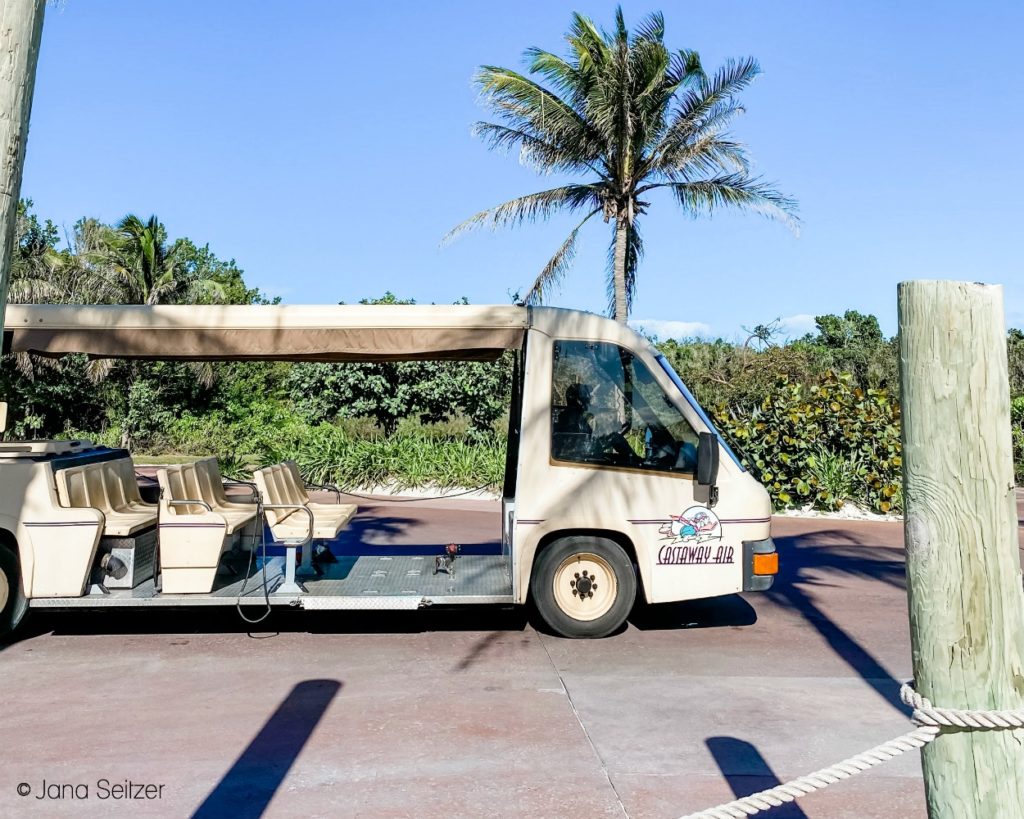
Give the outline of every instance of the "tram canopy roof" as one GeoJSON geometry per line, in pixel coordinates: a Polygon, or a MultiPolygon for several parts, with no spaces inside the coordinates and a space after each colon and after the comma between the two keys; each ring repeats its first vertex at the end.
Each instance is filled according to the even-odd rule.
{"type": "Polygon", "coordinates": [[[3,350],[53,357],[80,352],[95,358],[124,358],[150,360],[269,360],[330,362],[420,360],[494,360],[506,349],[520,348],[530,320],[530,308],[515,306],[433,305],[356,305],[322,306],[288,305],[229,306],[217,305],[100,306],[60,305],[8,305],[5,316],[3,350]]]}

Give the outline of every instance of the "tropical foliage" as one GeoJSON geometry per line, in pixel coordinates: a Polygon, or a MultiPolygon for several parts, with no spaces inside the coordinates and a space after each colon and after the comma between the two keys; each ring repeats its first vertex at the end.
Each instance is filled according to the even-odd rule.
{"type": "Polygon", "coordinates": [[[767,488],[779,508],[809,505],[836,510],[851,500],[883,513],[901,509],[901,450],[898,402],[884,389],[863,389],[855,384],[853,375],[828,372],[819,384],[808,385],[783,381],[756,406],[743,408],[719,405],[713,414],[721,432],[737,446],[754,475],[767,488]]]}
{"type": "Polygon", "coordinates": [[[597,215],[613,227],[607,283],[610,315],[625,322],[636,290],[638,266],[644,250],[638,223],[659,193],[669,193],[679,207],[690,216],[708,215],[725,206],[753,211],[795,225],[795,202],[752,174],[746,148],[729,134],[730,123],[744,110],[736,97],[761,71],[754,58],[730,60],[713,73],[706,72],[696,50],[670,50],[664,42],[665,26],[662,14],[651,14],[630,33],[619,7],[612,32],[600,31],[589,18],[575,13],[566,40],[569,49],[565,58],[536,47],[525,52],[529,75],[489,64],[480,68],[476,81],[484,100],[499,122],[478,122],[474,131],[494,149],[518,149],[522,159],[542,173],[587,178],[514,199],[475,214],[449,233],[449,238],[469,228],[509,226],[548,218],[561,211],[583,216],[541,271],[523,299],[528,303],[538,303],[564,275],[574,259],[581,229],[597,215]]]}

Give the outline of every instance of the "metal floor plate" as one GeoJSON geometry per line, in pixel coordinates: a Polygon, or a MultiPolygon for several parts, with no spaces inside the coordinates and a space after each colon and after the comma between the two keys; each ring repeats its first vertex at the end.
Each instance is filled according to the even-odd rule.
{"type": "MultiPolygon", "coordinates": [[[[305,594],[273,594],[283,578],[284,557],[269,557],[265,566],[271,604],[299,606],[312,609],[413,608],[432,603],[511,603],[513,599],[506,558],[500,555],[461,555],[454,560],[454,573],[434,573],[435,557],[431,555],[407,555],[369,556],[339,556],[336,563],[323,565],[323,575],[297,578],[306,590],[305,594]]],[[[235,576],[218,576],[215,590],[207,595],[184,594],[166,595],[157,593],[151,579],[130,590],[112,590],[105,594],[88,594],[82,597],[33,599],[29,604],[36,608],[163,606],[232,605],[237,601],[244,605],[264,605],[262,562],[255,558],[252,570],[247,572],[248,561],[235,561],[230,564],[240,573],[235,576]]]]}
{"type": "Polygon", "coordinates": [[[491,596],[511,593],[511,587],[502,555],[462,555],[455,559],[452,575],[441,571],[435,575],[435,557],[430,555],[411,555],[407,556],[373,556],[339,557],[337,564],[326,564],[323,577],[303,581],[310,594],[329,596],[397,596],[412,595],[426,597],[471,595],[469,596],[491,596]]]}

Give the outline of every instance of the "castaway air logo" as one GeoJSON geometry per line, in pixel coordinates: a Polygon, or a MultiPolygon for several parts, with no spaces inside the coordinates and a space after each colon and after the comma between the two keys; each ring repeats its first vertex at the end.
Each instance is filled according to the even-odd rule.
{"type": "Polygon", "coordinates": [[[692,506],[678,516],[669,515],[669,522],[663,525],[659,531],[663,540],[669,540],[672,544],[679,543],[698,543],[722,537],[721,524],[714,512],[702,506],[692,506]]]}
{"type": "Polygon", "coordinates": [[[712,510],[700,506],[692,506],[678,516],[670,515],[667,523],[663,524],[659,531],[665,544],[658,551],[658,565],[684,565],[734,562],[734,551],[732,546],[712,545],[707,541],[720,541],[722,537],[721,522],[712,510]]]}

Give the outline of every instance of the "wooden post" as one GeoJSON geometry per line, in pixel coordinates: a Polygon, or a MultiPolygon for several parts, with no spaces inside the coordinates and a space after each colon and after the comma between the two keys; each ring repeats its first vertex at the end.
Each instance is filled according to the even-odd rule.
{"type": "MultiPolygon", "coordinates": [[[[1018,543],[1010,426],[1006,335],[1001,286],[944,281],[913,281],[899,284],[898,294],[907,578],[914,674],[918,691],[936,706],[978,709],[1024,708],[1024,601],[1018,543]]],[[[921,750],[929,819],[1024,819],[1024,730],[992,732],[964,732],[944,735],[921,750]]]]}
{"type": "Polygon", "coordinates": [[[36,70],[46,0],[0,0],[0,334],[3,330],[12,255],[14,248],[17,213],[36,70]]]}

